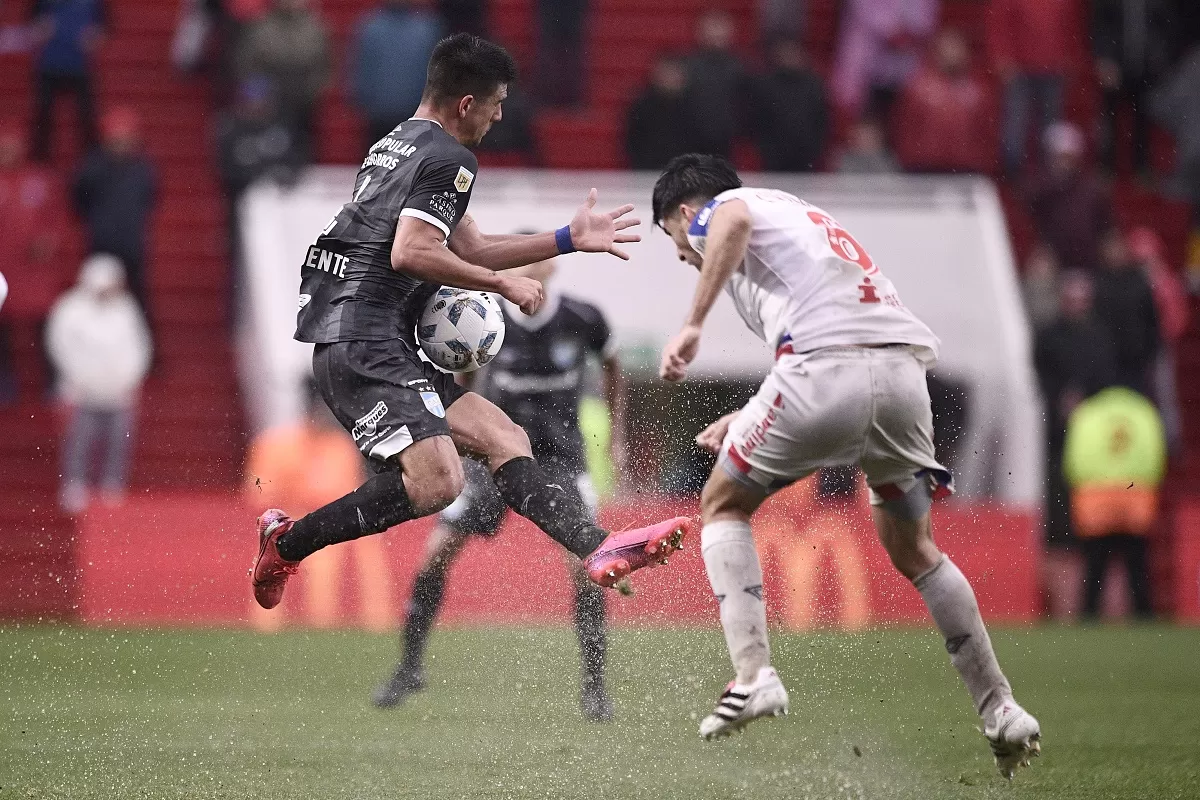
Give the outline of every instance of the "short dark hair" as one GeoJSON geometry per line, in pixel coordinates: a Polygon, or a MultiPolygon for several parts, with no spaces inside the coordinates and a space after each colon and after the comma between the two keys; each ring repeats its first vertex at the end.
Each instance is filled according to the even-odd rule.
{"type": "Polygon", "coordinates": [[[670,161],[654,186],[652,198],[653,224],[660,226],[666,217],[673,213],[679,205],[690,200],[710,200],[725,191],[742,187],[742,183],[731,163],[723,157],[703,154],[684,154],[676,157],[670,161]]]}
{"type": "Polygon", "coordinates": [[[489,95],[501,85],[515,82],[517,75],[516,64],[512,57],[503,47],[474,35],[466,33],[458,33],[442,39],[435,47],[429,61],[423,98],[438,102],[459,99],[467,95],[482,97],[489,95]]]}

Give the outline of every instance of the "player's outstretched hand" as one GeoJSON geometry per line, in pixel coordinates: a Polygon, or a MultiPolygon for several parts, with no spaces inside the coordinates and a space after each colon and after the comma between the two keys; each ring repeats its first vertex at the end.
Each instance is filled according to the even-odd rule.
{"type": "Polygon", "coordinates": [[[698,446],[707,451],[714,454],[718,453],[733,420],[737,415],[737,411],[726,415],[713,422],[697,435],[695,439],[698,446]]]}
{"type": "Polygon", "coordinates": [[[502,281],[499,292],[503,297],[519,307],[522,312],[527,315],[534,315],[543,302],[543,287],[539,281],[527,277],[512,275],[501,275],[502,281]]]}
{"type": "Polygon", "coordinates": [[[694,325],[687,325],[670,340],[663,352],[660,367],[660,377],[668,381],[675,382],[681,381],[686,376],[687,368],[697,355],[701,336],[701,329],[694,325]]]}
{"type": "Polygon", "coordinates": [[[569,225],[572,243],[578,252],[609,253],[625,260],[629,260],[629,255],[615,245],[641,241],[640,234],[620,232],[640,224],[640,219],[624,217],[634,210],[634,206],[630,204],[619,207],[607,213],[594,211],[598,196],[597,188],[591,188],[585,201],[579,208],[569,225]]]}

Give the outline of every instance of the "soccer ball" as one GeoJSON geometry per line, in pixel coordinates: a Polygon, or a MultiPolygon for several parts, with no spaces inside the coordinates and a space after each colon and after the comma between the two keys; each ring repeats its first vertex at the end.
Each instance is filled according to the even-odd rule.
{"type": "Polygon", "coordinates": [[[471,291],[450,287],[441,287],[428,301],[421,315],[417,329],[417,336],[421,349],[434,365],[451,372],[470,372],[483,366],[493,359],[500,350],[504,340],[505,326],[503,314],[495,300],[485,292],[471,291]]]}

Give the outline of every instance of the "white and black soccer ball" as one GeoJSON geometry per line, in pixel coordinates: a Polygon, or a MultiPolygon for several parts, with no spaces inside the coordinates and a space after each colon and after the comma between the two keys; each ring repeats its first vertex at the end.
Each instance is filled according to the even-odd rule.
{"type": "Polygon", "coordinates": [[[428,301],[420,317],[417,329],[418,341],[424,353],[434,365],[451,372],[470,372],[483,366],[493,359],[502,347],[505,330],[504,314],[494,299],[484,292],[442,287],[428,301]]]}

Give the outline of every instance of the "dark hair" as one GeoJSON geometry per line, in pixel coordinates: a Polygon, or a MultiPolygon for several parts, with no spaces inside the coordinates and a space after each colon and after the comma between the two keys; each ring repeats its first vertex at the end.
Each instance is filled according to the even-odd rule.
{"type": "Polygon", "coordinates": [[[703,154],[684,154],[671,160],[654,186],[652,198],[653,225],[661,225],[665,217],[673,213],[679,205],[690,200],[710,200],[725,191],[741,187],[742,183],[731,163],[723,157],[703,154]]]}
{"type": "Polygon", "coordinates": [[[423,99],[430,99],[436,103],[447,100],[457,100],[467,95],[482,97],[489,95],[501,85],[515,82],[517,75],[517,68],[512,56],[502,47],[472,34],[458,33],[440,40],[435,47],[429,61],[423,99]]]}

